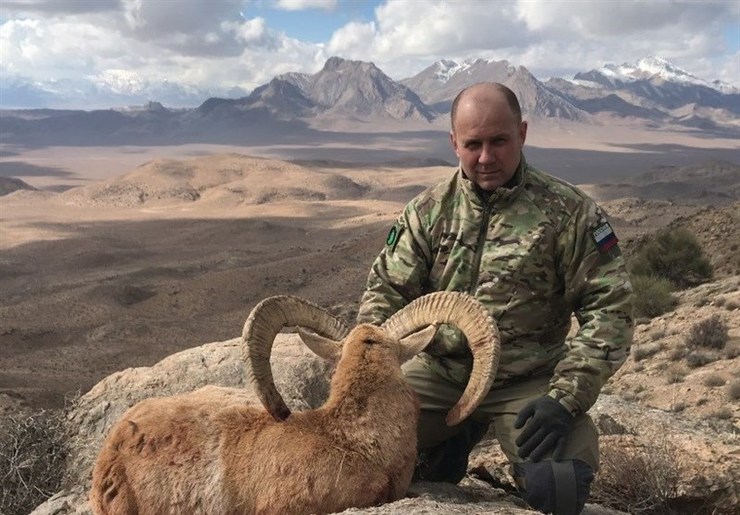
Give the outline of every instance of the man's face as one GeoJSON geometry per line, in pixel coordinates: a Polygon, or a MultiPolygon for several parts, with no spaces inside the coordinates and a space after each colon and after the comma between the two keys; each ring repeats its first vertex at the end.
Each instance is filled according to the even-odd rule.
{"type": "Polygon", "coordinates": [[[502,95],[487,95],[483,98],[477,97],[461,99],[450,136],[453,148],[459,160],[463,171],[467,177],[485,191],[492,191],[508,182],[513,176],[520,163],[522,147],[526,138],[527,122],[519,122],[502,95]]]}

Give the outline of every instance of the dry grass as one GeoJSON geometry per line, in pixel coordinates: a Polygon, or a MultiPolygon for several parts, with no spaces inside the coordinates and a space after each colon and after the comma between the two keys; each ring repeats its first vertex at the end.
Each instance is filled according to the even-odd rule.
{"type": "Polygon", "coordinates": [[[686,359],[688,365],[692,368],[698,368],[719,360],[720,356],[718,352],[711,350],[693,350],[687,354],[686,359]]]}
{"type": "Polygon", "coordinates": [[[736,379],[727,385],[727,395],[730,401],[737,401],[740,397],[740,379],[736,379]]]}
{"type": "Polygon", "coordinates": [[[686,337],[686,345],[692,348],[700,348],[698,347],[720,350],[724,348],[729,339],[729,329],[727,323],[719,315],[715,314],[692,325],[686,337]]]}
{"type": "Polygon", "coordinates": [[[23,515],[27,514],[57,491],[61,485],[67,456],[64,420],[64,412],[43,410],[31,414],[11,415],[3,419],[3,431],[0,435],[0,513],[4,515],[23,515]]]}
{"type": "Polygon", "coordinates": [[[684,366],[679,364],[672,364],[667,370],[666,372],[668,384],[673,384],[683,382],[688,372],[684,366]]]}
{"type": "Polygon", "coordinates": [[[657,438],[641,437],[628,446],[609,440],[603,441],[601,452],[601,469],[592,487],[591,501],[635,515],[653,515],[671,513],[673,503],[678,499],[682,466],[679,450],[662,435],[652,435],[657,438]]]}
{"type": "Polygon", "coordinates": [[[661,341],[654,341],[648,343],[637,345],[633,345],[631,349],[630,353],[633,359],[638,362],[649,357],[653,356],[661,351],[665,348],[665,344],[661,341]]]}
{"type": "Polygon", "coordinates": [[[713,418],[721,420],[728,420],[732,419],[733,414],[731,409],[727,407],[724,407],[717,410],[710,415],[713,418]]]}
{"type": "Polygon", "coordinates": [[[685,346],[681,345],[682,346],[672,347],[668,353],[667,358],[671,361],[677,361],[684,358],[687,354],[687,350],[685,346]]]}
{"type": "Polygon", "coordinates": [[[726,380],[720,374],[713,373],[703,378],[702,382],[705,386],[713,388],[723,386],[726,384],[726,380]]]}

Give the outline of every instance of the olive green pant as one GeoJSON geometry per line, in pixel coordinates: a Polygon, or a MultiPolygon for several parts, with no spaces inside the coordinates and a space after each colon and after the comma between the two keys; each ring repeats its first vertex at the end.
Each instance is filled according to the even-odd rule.
{"type": "MultiPolygon", "coordinates": [[[[456,435],[465,422],[452,428],[446,425],[445,416],[461,397],[463,388],[428,369],[420,359],[414,358],[402,366],[406,379],[419,396],[421,409],[418,433],[418,448],[421,450],[433,447],[456,435]]],[[[492,389],[470,418],[476,422],[490,423],[493,434],[511,463],[520,463],[526,461],[517,456],[517,448],[515,441],[521,431],[514,428],[514,423],[518,413],[527,403],[546,394],[549,390],[549,376],[539,376],[492,389]]],[[[586,414],[580,414],[575,420],[573,429],[567,442],[563,460],[579,459],[585,462],[597,472],[599,460],[598,432],[591,418],[586,414]]]]}

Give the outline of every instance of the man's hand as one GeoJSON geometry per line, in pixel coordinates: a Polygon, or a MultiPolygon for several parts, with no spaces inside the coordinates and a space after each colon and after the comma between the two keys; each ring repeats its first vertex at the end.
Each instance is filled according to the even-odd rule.
{"type": "Polygon", "coordinates": [[[565,448],[567,437],[570,433],[573,425],[574,418],[567,409],[556,400],[546,395],[529,403],[519,412],[514,425],[516,429],[521,429],[527,423],[525,428],[514,443],[519,447],[518,456],[525,459],[529,457],[534,463],[540,461],[549,451],[554,449],[553,459],[557,461],[561,458],[565,448]]]}

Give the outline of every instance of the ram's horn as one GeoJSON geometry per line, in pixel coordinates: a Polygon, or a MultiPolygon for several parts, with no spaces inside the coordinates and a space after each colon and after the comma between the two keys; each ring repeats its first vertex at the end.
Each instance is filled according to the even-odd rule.
{"type": "Polygon", "coordinates": [[[457,292],[435,292],[414,300],[386,321],[383,326],[394,337],[400,339],[429,325],[450,324],[460,329],[467,339],[473,358],[473,365],[468,383],[460,399],[447,415],[446,421],[449,426],[458,424],[472,413],[484,399],[492,386],[498,367],[500,355],[500,338],[498,329],[489,311],[478,301],[468,294],[457,292]]]}
{"type": "MultiPolygon", "coordinates": [[[[332,351],[328,342],[333,341],[337,347],[348,331],[347,327],[337,318],[324,309],[306,300],[292,296],[273,296],[262,301],[253,308],[245,323],[242,336],[242,351],[248,378],[252,384],[256,394],[268,412],[277,420],[285,420],[291,413],[275,385],[270,364],[271,352],[275,337],[284,327],[299,326],[309,329],[329,340],[319,344],[319,353],[335,353],[339,351],[332,351]]],[[[315,353],[316,349],[310,346],[315,353]]]]}

